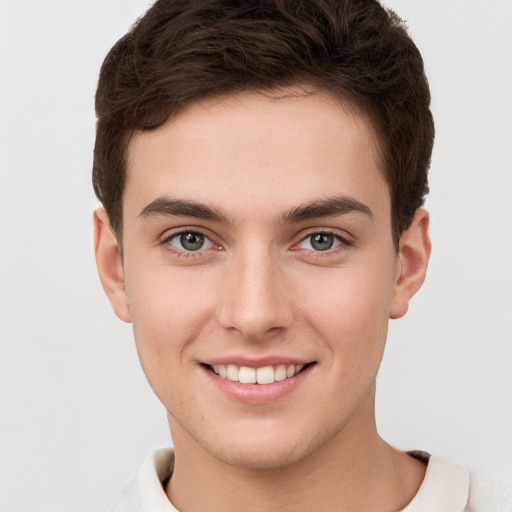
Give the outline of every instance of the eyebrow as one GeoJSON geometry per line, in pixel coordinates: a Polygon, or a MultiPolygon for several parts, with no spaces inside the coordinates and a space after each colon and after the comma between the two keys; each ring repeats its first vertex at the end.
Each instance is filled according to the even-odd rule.
{"type": "Polygon", "coordinates": [[[282,224],[292,224],[324,217],[333,217],[354,212],[363,214],[374,220],[374,215],[372,211],[368,206],[352,197],[348,196],[342,196],[338,197],[332,197],[312,202],[292,209],[282,215],[281,220],[282,224]]]}
{"type": "Polygon", "coordinates": [[[162,197],[153,201],[141,210],[139,217],[145,218],[153,216],[165,215],[176,216],[186,216],[226,224],[230,223],[227,216],[220,210],[195,201],[162,197]]]}
{"type": "MultiPolygon", "coordinates": [[[[333,217],[354,212],[363,214],[374,220],[374,214],[367,205],[349,196],[340,196],[316,200],[289,210],[283,213],[280,218],[280,224],[293,224],[324,217],[333,217]]],[[[141,210],[139,217],[144,218],[155,216],[186,216],[230,225],[229,217],[219,209],[194,201],[164,197],[160,197],[150,203],[141,210]]]]}

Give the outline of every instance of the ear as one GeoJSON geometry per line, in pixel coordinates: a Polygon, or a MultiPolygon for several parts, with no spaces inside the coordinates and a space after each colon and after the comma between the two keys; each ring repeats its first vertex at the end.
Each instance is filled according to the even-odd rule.
{"type": "Polygon", "coordinates": [[[429,233],[429,214],[423,207],[417,210],[410,227],[402,234],[399,244],[399,252],[398,256],[399,264],[397,279],[394,287],[390,313],[390,318],[395,319],[403,317],[408,312],[409,301],[420,288],[424,282],[431,251],[431,243],[429,233]]]}
{"type": "Polygon", "coordinates": [[[95,211],[93,216],[94,226],[94,243],[96,262],[101,283],[106,294],[110,301],[116,315],[122,320],[126,322],[131,321],[125,288],[124,274],[118,242],[116,237],[112,229],[106,212],[104,208],[100,208],[95,211]]]}

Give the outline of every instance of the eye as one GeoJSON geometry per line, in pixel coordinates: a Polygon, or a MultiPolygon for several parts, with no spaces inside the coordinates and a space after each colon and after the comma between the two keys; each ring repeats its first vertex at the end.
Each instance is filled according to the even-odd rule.
{"type": "Polygon", "coordinates": [[[311,250],[316,251],[326,251],[337,247],[343,244],[344,240],[340,237],[332,233],[326,232],[320,232],[311,234],[306,237],[299,243],[299,247],[303,249],[311,250]]]}
{"type": "Polygon", "coordinates": [[[211,240],[203,234],[195,231],[184,231],[171,236],[173,237],[168,238],[166,242],[181,251],[187,252],[191,252],[208,249],[214,246],[211,240]]]}

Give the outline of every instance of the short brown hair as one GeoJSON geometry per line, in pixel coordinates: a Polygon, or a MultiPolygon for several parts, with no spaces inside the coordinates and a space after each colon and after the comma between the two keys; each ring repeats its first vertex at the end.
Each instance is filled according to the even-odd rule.
{"type": "Polygon", "coordinates": [[[238,93],[245,90],[268,91],[295,85],[309,85],[348,100],[370,119],[380,143],[383,172],[391,191],[393,236],[396,246],[403,231],[408,228],[416,211],[423,203],[428,190],[427,176],[434,139],[434,126],[430,108],[430,93],[420,52],[408,35],[403,21],[393,12],[385,9],[375,0],[158,0],[148,11],[109,52],[101,69],[96,97],[97,129],[93,169],[93,184],[96,195],[103,204],[119,241],[122,234],[122,197],[125,180],[127,147],[135,132],[156,129],[191,103],[205,98],[238,93]]]}

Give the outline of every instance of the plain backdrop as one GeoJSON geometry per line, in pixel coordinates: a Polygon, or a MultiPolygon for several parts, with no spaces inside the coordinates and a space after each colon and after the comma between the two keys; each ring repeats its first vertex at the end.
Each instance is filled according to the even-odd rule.
{"type": "MultiPolygon", "coordinates": [[[[146,0],[0,0],[0,511],[103,511],[152,449],[170,444],[165,412],[147,385],[137,359],[130,327],[115,317],[97,279],[93,255],[91,215],[96,203],[90,182],[95,123],[93,100],[99,68],[108,50],[150,3],[146,0]]],[[[402,449],[424,449],[471,466],[508,466],[512,460],[512,152],[512,0],[390,0],[385,2],[408,21],[410,32],[423,54],[432,90],[437,136],[431,171],[431,193],[427,204],[432,216],[433,253],[427,283],[415,299],[406,318],[391,323],[387,350],[379,377],[377,408],[378,425],[384,438],[402,449]]]]}

